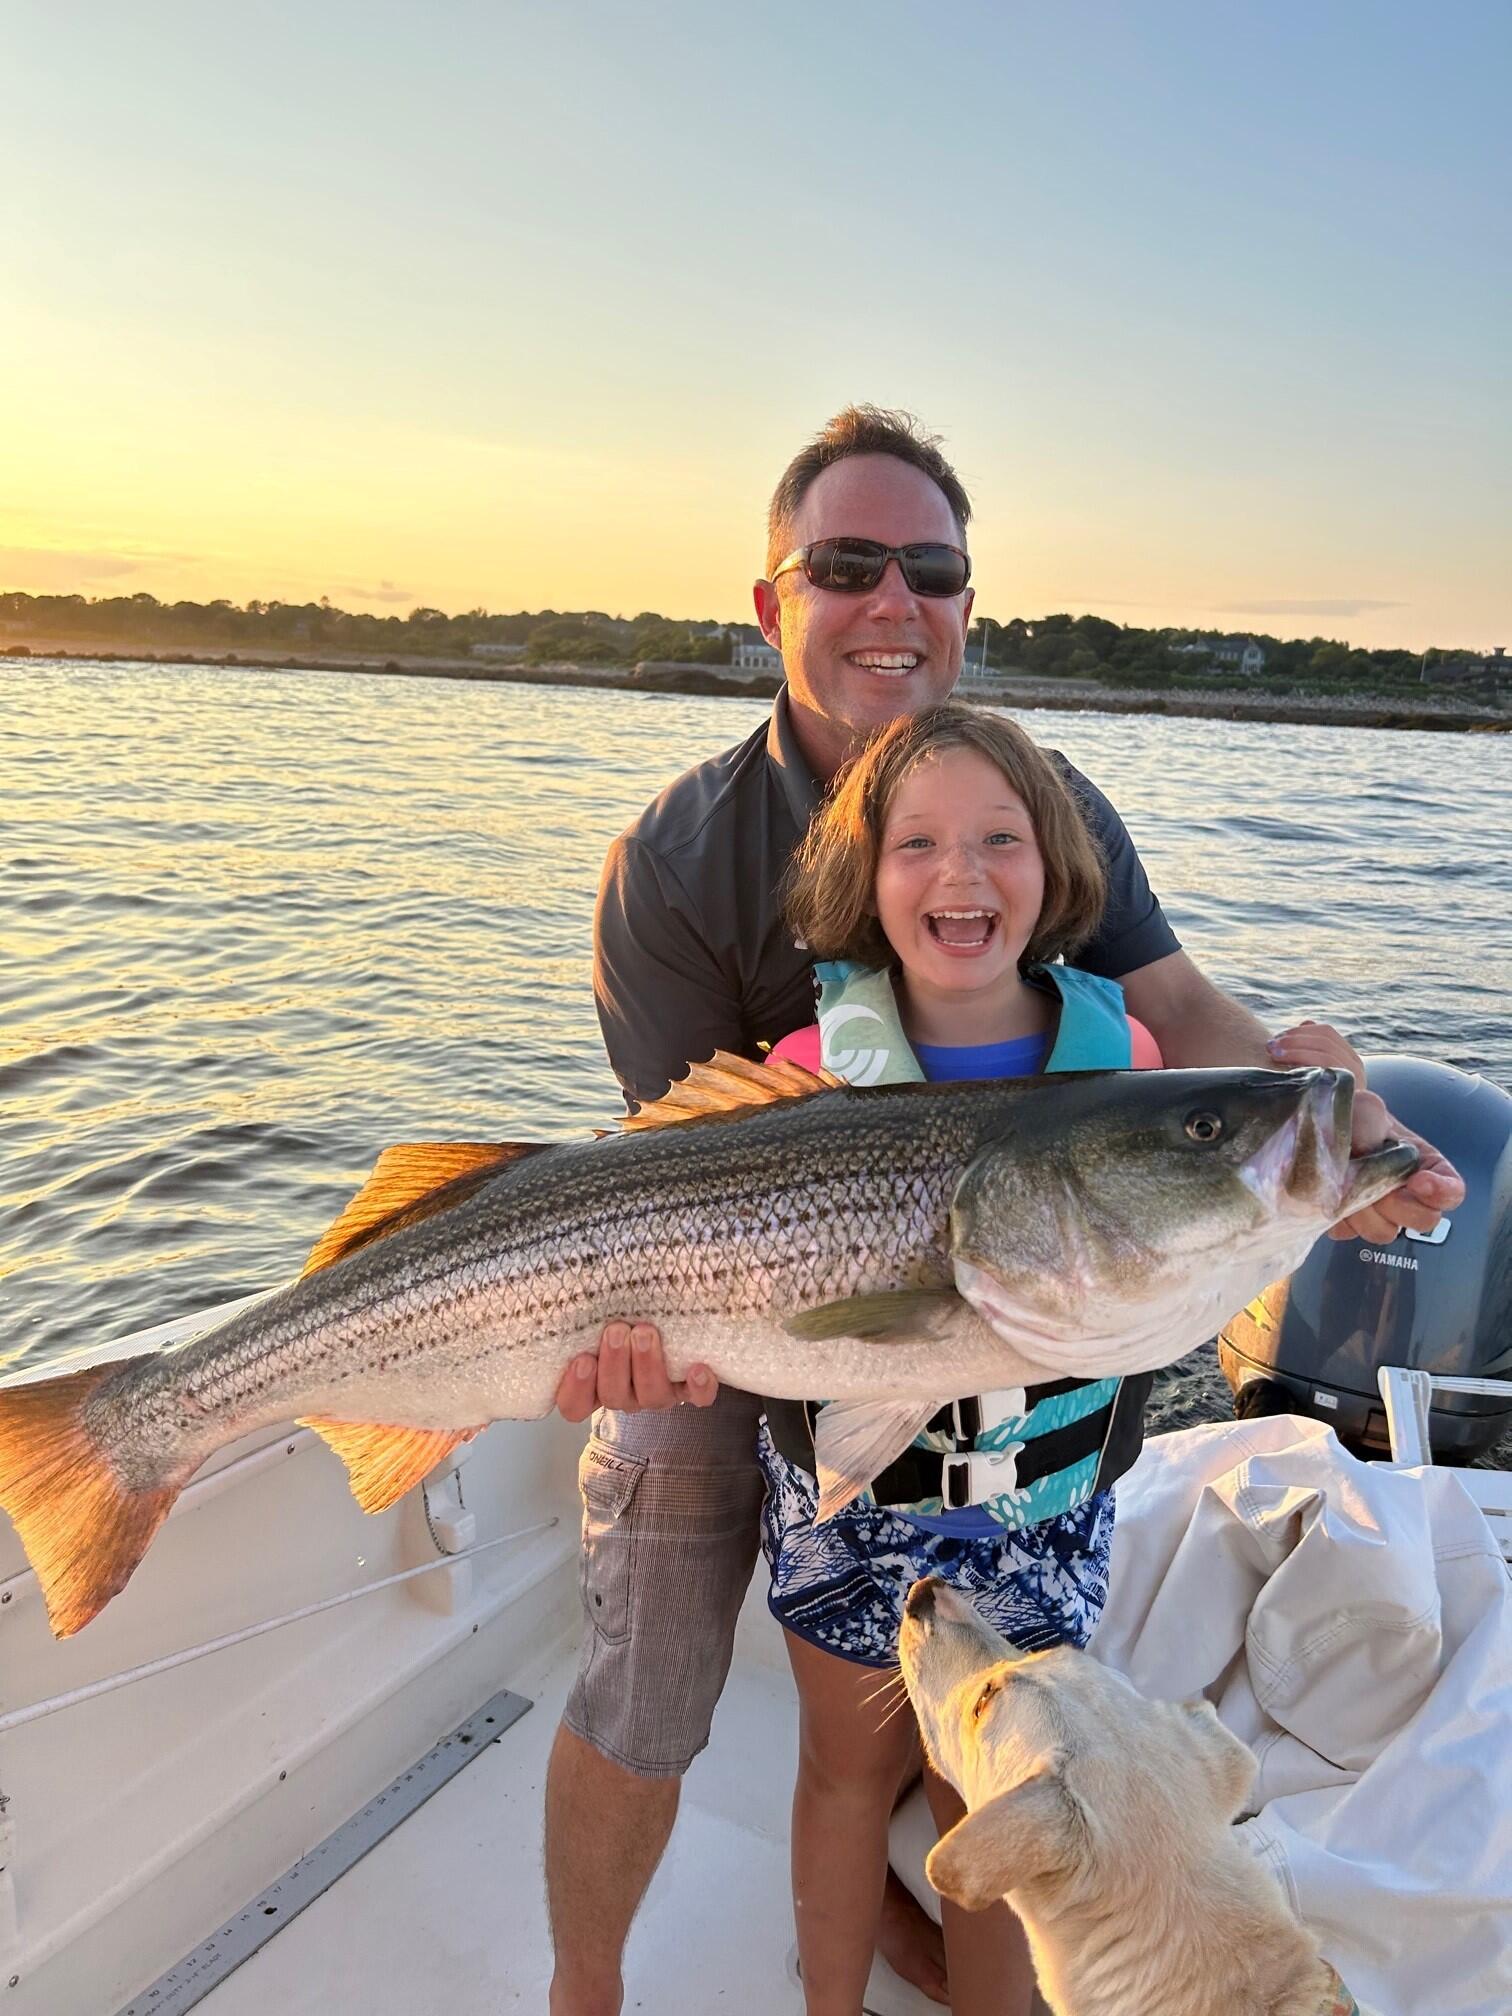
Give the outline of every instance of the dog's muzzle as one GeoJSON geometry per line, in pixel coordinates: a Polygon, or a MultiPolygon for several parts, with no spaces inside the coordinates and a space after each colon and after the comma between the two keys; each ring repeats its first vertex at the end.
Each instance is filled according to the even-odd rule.
{"type": "Polygon", "coordinates": [[[934,1620],[936,1597],[938,1590],[943,1586],[936,1577],[926,1577],[915,1581],[908,1592],[904,1607],[905,1616],[919,1624],[927,1625],[934,1620]]]}

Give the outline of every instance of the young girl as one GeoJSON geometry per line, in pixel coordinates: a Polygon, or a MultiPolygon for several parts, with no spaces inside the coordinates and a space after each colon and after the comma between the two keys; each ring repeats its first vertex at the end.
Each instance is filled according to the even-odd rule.
{"type": "MultiPolygon", "coordinates": [[[[857,2016],[870,1969],[886,1872],[888,1822],[899,1788],[918,1768],[913,1716],[880,1676],[895,1665],[903,1600],[916,1577],[935,1574],[968,1593],[982,1614],[1024,1651],[1089,1639],[1106,1597],[1115,1480],[1137,1455],[1149,1375],[966,1396],[941,1413],[859,1501],[817,1526],[811,1407],[770,1402],[758,1449],[768,1485],[762,1538],[801,1704],[800,1759],[791,1838],[795,1907],[807,2016],[857,2016]]],[[[821,1061],[853,1083],[998,1077],[1067,1070],[1159,1066],[1152,1035],[1125,1013],[1117,984],[1061,963],[1092,935],[1104,905],[1104,870],[1074,797],[1054,765],[1013,722],[950,704],[890,725],[857,758],[814,823],[789,875],[788,915],[818,962],[819,1022],[779,1042],[773,1054],[816,1068],[821,1061]]],[[[1006,1906],[969,1914],[942,1903],[951,2007],[956,2016],[1019,2016],[1033,2007],[1033,1976],[1022,1934],[1006,1906]]],[[[943,1832],[964,1810],[949,1787],[927,1773],[931,1809],[943,1832]]]]}

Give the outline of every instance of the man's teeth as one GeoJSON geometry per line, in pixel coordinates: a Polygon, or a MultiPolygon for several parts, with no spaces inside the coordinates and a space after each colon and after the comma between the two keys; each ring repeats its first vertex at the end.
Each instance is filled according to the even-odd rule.
{"type": "Polygon", "coordinates": [[[920,661],[917,654],[905,653],[864,652],[852,654],[852,662],[866,669],[894,673],[912,671],[920,661]]]}

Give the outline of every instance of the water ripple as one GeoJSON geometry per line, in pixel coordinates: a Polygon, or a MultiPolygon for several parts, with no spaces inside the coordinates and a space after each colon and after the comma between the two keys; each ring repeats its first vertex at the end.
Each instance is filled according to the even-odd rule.
{"type": "MultiPolygon", "coordinates": [[[[49,1357],[288,1274],[385,1144],[401,1138],[556,1139],[604,1122],[618,1109],[589,996],[591,914],[605,845],[678,768],[747,734],[766,710],[747,701],[153,665],[53,665],[33,660],[7,670],[0,842],[10,898],[0,940],[0,1359],[49,1357]]],[[[1028,726],[1092,777],[1123,811],[1171,918],[1207,972],[1274,1024],[1309,1014],[1336,1018],[1367,1048],[1431,1053],[1512,1084],[1512,917],[1506,748],[1483,739],[1135,717],[1035,714],[1028,726]]]]}

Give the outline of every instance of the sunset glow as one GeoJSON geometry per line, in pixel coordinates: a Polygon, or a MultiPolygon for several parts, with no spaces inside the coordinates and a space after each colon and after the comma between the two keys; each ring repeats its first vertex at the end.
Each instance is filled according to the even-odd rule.
{"type": "Polygon", "coordinates": [[[252,21],[174,1],[138,16],[22,3],[9,30],[8,150],[25,169],[7,236],[8,311],[0,323],[0,590],[333,601],[350,609],[579,608],[744,618],[771,484],[795,445],[850,398],[910,406],[941,432],[979,506],[973,541],[982,614],[1086,610],[1142,625],[1177,623],[1407,645],[1507,642],[1504,197],[1508,15],[1490,6],[1452,9],[1454,30],[1408,6],[1279,7],[1239,24],[1170,3],[1115,21],[1100,10],[968,10],[926,42],[915,11],[887,4],[858,22],[778,4],[747,25],[683,4],[653,41],[619,9],[450,9],[445,34],[410,9],[266,8],[252,21]]]}

